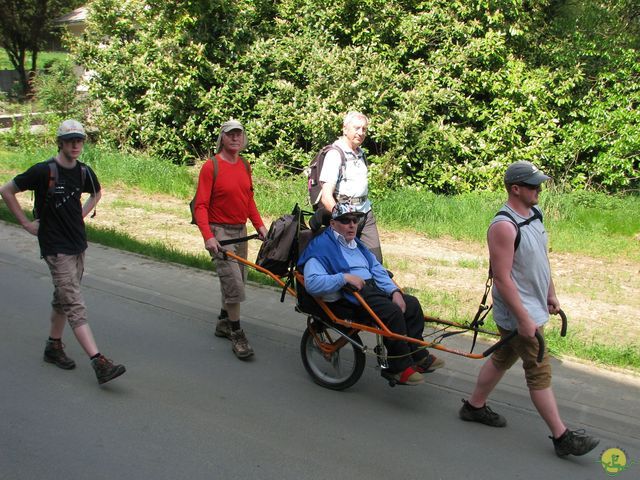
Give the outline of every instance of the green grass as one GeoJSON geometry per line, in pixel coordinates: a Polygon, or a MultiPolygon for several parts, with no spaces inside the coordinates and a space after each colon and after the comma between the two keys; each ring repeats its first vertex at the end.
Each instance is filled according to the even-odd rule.
{"type": "Polygon", "coordinates": [[[414,231],[436,238],[444,236],[449,236],[455,239],[466,240],[483,241],[488,223],[501,204],[503,198],[502,194],[482,192],[452,196],[437,195],[431,192],[415,190],[409,187],[402,190],[391,192],[383,198],[376,199],[375,205],[377,218],[388,228],[414,231]]]}
{"type": "Polygon", "coordinates": [[[559,329],[552,328],[545,332],[545,336],[550,352],[557,352],[599,364],[621,368],[630,368],[640,372],[640,351],[638,351],[637,346],[629,345],[605,345],[596,341],[587,342],[582,339],[578,338],[575,332],[568,332],[566,337],[561,337],[559,329]]]}
{"type": "MultiPolygon", "coordinates": [[[[159,242],[142,242],[134,239],[125,233],[120,232],[113,229],[107,229],[97,228],[87,225],[87,236],[90,241],[114,248],[151,257],[162,261],[176,263],[196,268],[208,270],[213,270],[213,265],[209,258],[205,255],[199,255],[187,254],[168,247],[159,242]]],[[[4,212],[0,210],[0,216],[4,217],[5,210],[4,212]]]]}
{"type": "MultiPolygon", "coordinates": [[[[555,252],[578,253],[601,258],[626,257],[632,260],[640,260],[640,249],[637,237],[640,233],[640,195],[614,196],[590,192],[561,193],[556,191],[543,191],[540,203],[545,213],[545,224],[550,234],[550,248],[555,252]]],[[[440,195],[408,188],[387,194],[384,198],[375,199],[376,215],[383,229],[402,230],[424,234],[433,238],[445,237],[484,243],[487,225],[504,200],[504,192],[477,192],[451,196],[440,195]]],[[[193,168],[175,165],[171,162],[135,153],[117,152],[88,145],[82,159],[97,171],[101,182],[106,185],[115,184],[129,186],[150,194],[161,193],[188,200],[194,195],[197,173],[193,168]]],[[[263,215],[273,217],[288,213],[296,202],[306,208],[305,178],[299,177],[274,179],[258,166],[254,172],[256,200],[263,215]]],[[[0,151],[0,180],[5,181],[18,171],[24,170],[33,163],[48,158],[55,153],[55,148],[37,149],[29,154],[6,148],[0,151]]]]}
{"type": "MultiPolygon", "coordinates": [[[[135,239],[125,233],[112,229],[97,228],[87,224],[87,236],[89,241],[113,248],[146,256],[160,261],[173,263],[204,270],[215,271],[214,264],[208,254],[190,254],[169,247],[159,242],[143,242],[135,239]]],[[[259,272],[249,269],[248,276],[251,281],[259,284],[277,286],[276,282],[269,277],[259,272]]],[[[0,220],[13,221],[13,217],[3,205],[0,209],[0,220]]]]}
{"type": "Polygon", "coordinates": [[[186,199],[189,195],[193,195],[194,187],[194,179],[191,174],[186,168],[175,165],[170,162],[156,159],[143,155],[117,152],[105,150],[99,148],[88,146],[81,159],[98,172],[100,181],[106,185],[111,184],[122,184],[137,188],[146,193],[161,193],[186,199]]]}
{"type": "MultiPolygon", "coordinates": [[[[42,68],[49,62],[57,60],[63,60],[67,58],[69,54],[65,52],[38,52],[37,65],[38,69],[42,68]]],[[[0,49],[0,70],[13,70],[14,68],[5,50],[6,49],[0,49]]],[[[30,69],[31,63],[31,52],[27,52],[25,67],[30,69]]]]}
{"type": "MultiPolygon", "coordinates": [[[[544,222],[550,235],[550,248],[556,252],[576,253],[596,257],[606,258],[614,256],[640,260],[639,240],[635,237],[640,235],[640,195],[614,196],[592,192],[577,192],[565,193],[549,190],[541,193],[541,206],[545,214],[544,222]]],[[[377,218],[384,228],[413,231],[437,238],[447,236],[458,240],[485,241],[487,225],[505,200],[505,192],[478,192],[448,196],[408,188],[388,194],[375,202],[377,218]]]]}
{"type": "MultiPolygon", "coordinates": [[[[574,326],[569,329],[565,337],[560,336],[559,318],[552,316],[548,325],[545,329],[544,335],[547,348],[552,355],[563,355],[589,361],[600,365],[640,371],[640,352],[635,345],[609,345],[601,343],[595,338],[587,341],[579,336],[574,326]]],[[[498,331],[490,313],[485,320],[482,329],[489,331],[498,331]]],[[[496,337],[481,333],[479,336],[491,342],[496,342],[496,337]]],[[[469,319],[453,319],[464,324],[469,319]]]]}

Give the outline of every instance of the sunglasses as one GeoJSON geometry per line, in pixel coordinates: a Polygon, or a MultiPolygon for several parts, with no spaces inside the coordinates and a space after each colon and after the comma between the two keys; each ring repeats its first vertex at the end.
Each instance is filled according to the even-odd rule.
{"type": "Polygon", "coordinates": [[[338,219],[336,219],[338,222],[344,225],[347,225],[351,223],[356,224],[360,223],[359,222],[359,219],[356,217],[351,216],[349,217],[342,217],[338,219]]]}

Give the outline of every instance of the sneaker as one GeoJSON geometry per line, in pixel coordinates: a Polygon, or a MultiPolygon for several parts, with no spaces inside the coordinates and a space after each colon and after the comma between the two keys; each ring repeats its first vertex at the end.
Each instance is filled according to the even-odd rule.
{"type": "Polygon", "coordinates": [[[430,373],[445,366],[445,361],[437,357],[434,355],[429,353],[428,356],[418,361],[415,367],[419,373],[430,373]]]}
{"type": "Polygon", "coordinates": [[[238,358],[243,359],[251,356],[255,353],[252,348],[249,344],[245,334],[243,330],[241,329],[235,331],[231,331],[229,335],[232,345],[232,349],[234,353],[238,358]]]}
{"type": "Polygon", "coordinates": [[[459,410],[459,415],[462,420],[476,422],[495,427],[505,427],[507,423],[504,417],[494,412],[486,405],[480,408],[474,408],[467,401],[463,399],[463,407],[459,410]]]}
{"type": "Polygon", "coordinates": [[[99,357],[91,360],[92,365],[94,369],[99,384],[103,384],[122,375],[126,370],[123,365],[114,365],[114,363],[103,355],[99,355],[99,357]]]}
{"type": "Polygon", "coordinates": [[[412,366],[407,368],[402,372],[392,375],[397,384],[410,386],[422,384],[425,380],[423,375],[415,368],[412,366]]]}
{"type": "Polygon", "coordinates": [[[44,352],[44,360],[45,362],[54,364],[60,368],[67,370],[74,369],[76,365],[74,361],[67,356],[64,350],[64,344],[59,340],[47,340],[46,346],[44,352]]]}
{"type": "Polygon", "coordinates": [[[570,455],[581,456],[591,451],[599,444],[600,440],[594,437],[587,436],[584,429],[572,431],[567,429],[561,437],[557,439],[550,436],[553,442],[556,454],[560,457],[570,455]]]}
{"type": "Polygon", "coordinates": [[[231,329],[229,320],[225,318],[219,319],[216,325],[215,332],[215,336],[220,337],[226,338],[230,338],[231,333],[231,329]]]}

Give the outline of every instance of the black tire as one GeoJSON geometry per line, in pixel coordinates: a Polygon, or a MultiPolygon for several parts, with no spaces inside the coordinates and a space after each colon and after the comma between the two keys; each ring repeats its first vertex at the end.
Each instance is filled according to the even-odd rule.
{"type": "MultiPolygon", "coordinates": [[[[313,335],[308,328],[304,331],[301,341],[301,354],[303,365],[315,383],[326,388],[334,390],[343,390],[355,384],[363,373],[366,361],[365,354],[361,349],[349,342],[335,352],[327,359],[317,345],[313,335]]],[[[321,341],[328,341],[325,332],[325,327],[316,329],[316,334],[321,341]]],[[[362,346],[361,339],[357,333],[353,333],[349,337],[362,346]]],[[[328,329],[328,331],[334,333],[332,340],[340,338],[339,334],[328,329]]]]}

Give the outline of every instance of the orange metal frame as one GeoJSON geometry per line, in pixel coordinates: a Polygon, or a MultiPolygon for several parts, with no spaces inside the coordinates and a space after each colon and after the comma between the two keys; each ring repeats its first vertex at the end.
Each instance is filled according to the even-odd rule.
{"type": "MultiPolygon", "coordinates": [[[[321,299],[314,298],[327,317],[336,324],[344,326],[356,331],[364,331],[383,336],[416,344],[426,348],[430,348],[439,350],[473,359],[487,358],[489,352],[477,353],[469,353],[446,347],[438,343],[421,340],[394,333],[383,323],[358,292],[351,292],[366,310],[375,322],[375,326],[368,325],[338,318],[321,299]]],[[[284,288],[286,283],[279,277],[268,270],[231,252],[224,251],[225,255],[237,261],[271,277],[278,284],[284,288]]],[[[320,348],[328,355],[342,348],[347,341],[342,337],[335,342],[329,343],[317,341],[320,348]]],[[[472,331],[468,326],[425,315],[425,322],[441,324],[460,328],[472,331]]],[[[295,272],[296,280],[304,285],[304,277],[299,272],[295,272]]],[[[297,297],[296,291],[287,286],[287,292],[292,296],[297,297]]],[[[492,335],[499,335],[492,332],[482,331],[492,335]]]]}

